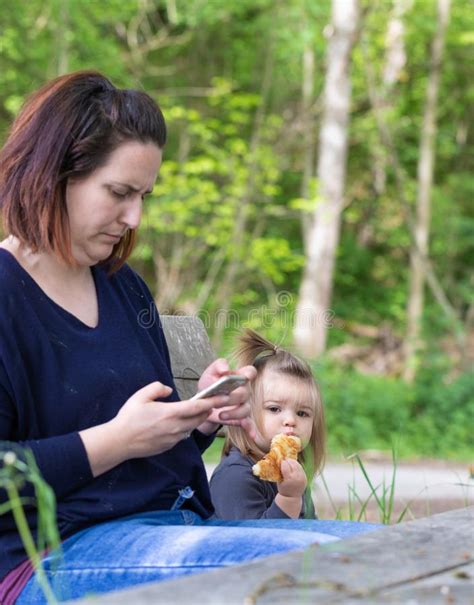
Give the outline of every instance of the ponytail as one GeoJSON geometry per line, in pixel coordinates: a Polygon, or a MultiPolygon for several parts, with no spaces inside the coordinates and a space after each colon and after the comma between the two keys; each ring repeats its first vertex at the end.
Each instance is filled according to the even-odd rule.
{"type": "Polygon", "coordinates": [[[239,344],[234,354],[238,361],[239,365],[255,365],[258,359],[262,357],[269,357],[278,353],[281,350],[275,345],[253,330],[246,328],[239,338],[239,344]]]}

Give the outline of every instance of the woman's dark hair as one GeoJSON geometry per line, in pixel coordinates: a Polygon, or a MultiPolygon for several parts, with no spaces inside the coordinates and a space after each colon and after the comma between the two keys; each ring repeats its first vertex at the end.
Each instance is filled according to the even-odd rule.
{"type": "MultiPolygon", "coordinates": [[[[74,264],[71,248],[69,227],[65,196],[67,178],[85,177],[106,163],[109,156],[121,143],[128,141],[152,142],[162,149],[166,141],[166,127],[163,114],[153,99],[142,91],[116,88],[109,79],[94,71],[80,71],[56,78],[31,95],[27,100],[13,124],[6,142],[0,153],[0,206],[6,233],[15,236],[34,251],[50,250],[69,263],[74,264]]],[[[129,230],[116,246],[107,262],[112,270],[118,269],[132,252],[136,234],[129,230]]]]}

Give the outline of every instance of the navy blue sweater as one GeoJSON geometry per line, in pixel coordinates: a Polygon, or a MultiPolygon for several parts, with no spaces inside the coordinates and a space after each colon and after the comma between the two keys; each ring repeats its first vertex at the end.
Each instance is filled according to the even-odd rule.
{"type": "MultiPolygon", "coordinates": [[[[58,526],[62,537],[103,521],[145,511],[170,509],[178,495],[178,490],[190,484],[196,493],[185,505],[207,519],[213,513],[208,484],[201,454],[214,439],[195,431],[190,438],[179,443],[169,451],[153,457],[129,460],[94,479],[78,431],[109,421],[132,394],[149,383],[158,380],[174,388],[168,400],[178,400],[171,372],[168,350],[153,299],[146,285],[130,267],[125,266],[109,278],[104,268],[92,268],[98,298],[99,325],[91,329],[49,298],[9,252],[0,248],[0,441],[12,441],[31,448],[44,478],[56,492],[58,526]]],[[[11,515],[1,515],[0,520],[0,580],[26,557],[11,515]]],[[[29,509],[28,516],[30,526],[36,528],[35,509],[29,509]]],[[[6,501],[6,493],[0,489],[0,504],[6,501]]]]}

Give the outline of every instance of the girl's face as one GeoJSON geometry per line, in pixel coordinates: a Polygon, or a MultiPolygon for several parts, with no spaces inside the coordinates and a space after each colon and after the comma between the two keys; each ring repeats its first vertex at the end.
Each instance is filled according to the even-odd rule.
{"type": "Polygon", "coordinates": [[[298,436],[302,440],[303,449],[308,443],[312,434],[315,412],[312,402],[306,400],[305,395],[308,390],[304,384],[296,378],[287,376],[271,371],[265,371],[261,380],[262,396],[260,413],[261,423],[260,421],[261,430],[257,431],[256,444],[264,451],[269,451],[271,439],[276,435],[281,433],[298,436]]]}
{"type": "Polygon", "coordinates": [[[126,141],[111,153],[106,163],[84,178],[69,179],[66,190],[66,201],[70,228],[72,252],[79,265],[91,266],[108,258],[116,245],[129,229],[136,229],[140,222],[144,196],[152,191],[162,159],[162,152],[155,144],[136,141],[126,141]]]}

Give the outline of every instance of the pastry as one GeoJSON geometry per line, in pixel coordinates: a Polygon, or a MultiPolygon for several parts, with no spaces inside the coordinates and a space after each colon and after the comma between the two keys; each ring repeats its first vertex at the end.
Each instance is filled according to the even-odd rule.
{"type": "Polygon", "coordinates": [[[291,435],[279,434],[274,436],[271,442],[271,450],[261,460],[252,467],[253,474],[266,481],[279,482],[283,480],[280,468],[281,462],[285,459],[297,459],[298,453],[301,449],[301,441],[298,436],[291,435]]]}

